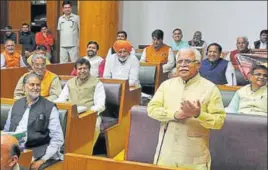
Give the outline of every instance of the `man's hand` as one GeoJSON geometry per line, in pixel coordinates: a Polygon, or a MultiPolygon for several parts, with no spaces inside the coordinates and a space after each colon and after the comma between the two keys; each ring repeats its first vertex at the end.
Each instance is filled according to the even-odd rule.
{"type": "Polygon", "coordinates": [[[33,162],[31,166],[31,170],[38,170],[41,165],[44,164],[43,160],[40,160],[33,162]]]}
{"type": "Polygon", "coordinates": [[[185,115],[189,117],[198,116],[200,114],[201,110],[201,106],[200,101],[197,101],[191,102],[187,100],[184,100],[181,104],[181,108],[183,115],[185,115]]]}

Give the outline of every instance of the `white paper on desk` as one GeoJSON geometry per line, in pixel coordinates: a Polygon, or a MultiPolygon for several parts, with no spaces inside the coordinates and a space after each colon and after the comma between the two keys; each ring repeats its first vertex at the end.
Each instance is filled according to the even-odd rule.
{"type": "Polygon", "coordinates": [[[77,106],[77,111],[79,114],[84,112],[87,111],[87,107],[83,106],[77,106]]]}

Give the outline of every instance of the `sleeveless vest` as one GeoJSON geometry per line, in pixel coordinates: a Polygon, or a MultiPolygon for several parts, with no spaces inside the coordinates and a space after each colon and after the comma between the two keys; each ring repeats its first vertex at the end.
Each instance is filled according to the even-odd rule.
{"type": "Polygon", "coordinates": [[[8,54],[5,50],[2,54],[4,55],[5,59],[5,64],[6,68],[19,67],[20,67],[20,54],[16,52],[12,53],[14,54],[8,54]]]}
{"type": "Polygon", "coordinates": [[[148,46],[150,47],[146,47],[146,62],[157,63],[166,63],[168,60],[169,51],[170,47],[164,44],[160,49],[156,51],[153,46],[153,45],[148,46]]]}
{"type": "Polygon", "coordinates": [[[69,90],[69,102],[70,102],[79,106],[79,105],[86,106],[89,110],[94,104],[94,94],[96,85],[100,82],[99,81],[96,77],[90,76],[88,80],[84,83],[81,85],[79,85],[79,83],[77,79],[77,77],[75,77],[69,80],[67,83],[69,90]]]}
{"type": "MultiPolygon", "coordinates": [[[[33,156],[36,158],[43,156],[50,141],[49,133],[49,129],[48,128],[50,116],[52,109],[55,105],[55,104],[40,96],[37,102],[32,105],[30,109],[29,114],[27,130],[27,141],[25,146],[28,148],[32,148],[33,150],[33,156]]],[[[11,122],[9,131],[14,132],[19,124],[22,118],[24,113],[27,108],[27,104],[26,97],[23,98],[18,100],[14,103],[14,104],[12,108],[11,117],[11,122]]]]}
{"type": "Polygon", "coordinates": [[[228,61],[221,58],[212,65],[209,61],[208,59],[203,60],[201,64],[200,73],[201,76],[209,80],[215,84],[223,85],[228,83],[226,79],[225,74],[228,63],[228,61]]]}

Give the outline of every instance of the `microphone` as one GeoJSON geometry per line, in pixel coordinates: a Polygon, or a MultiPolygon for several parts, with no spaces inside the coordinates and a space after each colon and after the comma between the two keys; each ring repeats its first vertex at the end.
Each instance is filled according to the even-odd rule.
{"type": "Polygon", "coordinates": [[[164,129],[164,133],[163,136],[159,150],[159,152],[156,163],[157,165],[160,157],[161,152],[164,139],[166,133],[169,123],[169,122],[165,125],[164,129]]]}
{"type": "Polygon", "coordinates": [[[234,86],[234,82],[233,77],[234,79],[234,73],[231,73],[232,79],[232,86],[234,86]]]}

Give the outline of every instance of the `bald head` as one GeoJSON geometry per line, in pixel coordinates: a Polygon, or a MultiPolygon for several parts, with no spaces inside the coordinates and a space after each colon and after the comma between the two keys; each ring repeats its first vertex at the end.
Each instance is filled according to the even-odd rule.
{"type": "Polygon", "coordinates": [[[18,161],[18,159],[20,155],[19,144],[16,138],[12,136],[8,135],[1,135],[1,170],[11,170],[15,166],[18,161]]]}

